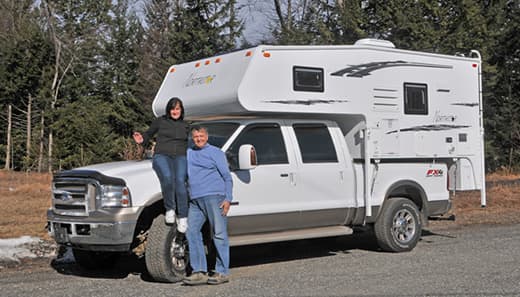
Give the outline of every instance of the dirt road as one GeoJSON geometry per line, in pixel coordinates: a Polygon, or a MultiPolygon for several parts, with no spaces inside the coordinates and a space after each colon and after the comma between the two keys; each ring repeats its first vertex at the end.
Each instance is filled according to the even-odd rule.
{"type": "Polygon", "coordinates": [[[144,292],[146,296],[425,296],[520,296],[520,256],[520,225],[485,226],[479,225],[453,229],[432,228],[424,233],[419,245],[412,252],[396,254],[380,252],[371,238],[364,235],[356,235],[348,237],[310,240],[236,248],[232,249],[232,282],[219,286],[186,287],[179,284],[162,284],[149,281],[142,263],[127,258],[122,260],[114,270],[94,273],[83,271],[73,264],[26,268],[1,272],[0,284],[2,296],[138,296],[142,297],[144,292]]]}

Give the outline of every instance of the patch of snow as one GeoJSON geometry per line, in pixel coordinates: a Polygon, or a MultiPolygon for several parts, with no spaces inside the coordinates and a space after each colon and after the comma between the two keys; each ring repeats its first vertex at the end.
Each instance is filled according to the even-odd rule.
{"type": "Polygon", "coordinates": [[[19,262],[21,258],[32,258],[37,257],[30,249],[30,245],[38,242],[40,239],[36,237],[22,236],[23,237],[8,239],[0,239],[0,262],[19,262]]]}

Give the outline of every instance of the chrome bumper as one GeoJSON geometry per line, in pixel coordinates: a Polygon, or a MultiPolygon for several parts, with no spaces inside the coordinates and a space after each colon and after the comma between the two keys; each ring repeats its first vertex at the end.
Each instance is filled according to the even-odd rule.
{"type": "Polygon", "coordinates": [[[132,212],[131,209],[123,210],[127,213],[122,213],[117,209],[118,213],[110,215],[110,211],[95,214],[88,217],[68,217],[55,214],[50,208],[47,212],[47,226],[49,234],[57,243],[64,245],[86,250],[99,251],[129,251],[133,238],[138,216],[137,212],[132,212]],[[118,217],[124,218],[124,220],[117,220],[118,217]]]}

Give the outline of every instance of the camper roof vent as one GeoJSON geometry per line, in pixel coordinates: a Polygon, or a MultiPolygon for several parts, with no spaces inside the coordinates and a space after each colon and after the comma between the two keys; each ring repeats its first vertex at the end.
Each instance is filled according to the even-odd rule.
{"type": "Polygon", "coordinates": [[[369,38],[365,38],[357,41],[356,41],[354,45],[362,46],[364,45],[377,46],[382,47],[395,48],[395,45],[391,42],[387,40],[377,39],[369,38]]]}

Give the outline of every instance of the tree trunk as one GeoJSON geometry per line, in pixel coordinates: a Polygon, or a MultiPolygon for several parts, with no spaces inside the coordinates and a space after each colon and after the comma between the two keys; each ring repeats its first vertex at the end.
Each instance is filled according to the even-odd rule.
{"type": "Polygon", "coordinates": [[[53,133],[52,128],[49,133],[48,140],[48,172],[51,173],[52,173],[52,167],[53,162],[52,158],[53,140],[53,133]]]}
{"type": "Polygon", "coordinates": [[[26,156],[27,162],[30,158],[31,152],[31,125],[32,101],[32,97],[33,96],[29,95],[27,109],[27,130],[26,149],[26,156]]]}
{"type": "Polygon", "coordinates": [[[12,106],[10,105],[8,105],[8,121],[7,136],[7,140],[6,155],[5,168],[6,170],[10,170],[11,152],[11,139],[12,119],[12,106]]]}
{"type": "Polygon", "coordinates": [[[40,136],[40,145],[38,159],[38,171],[39,173],[42,172],[43,160],[44,139],[44,113],[42,109],[41,117],[40,136]]]}

